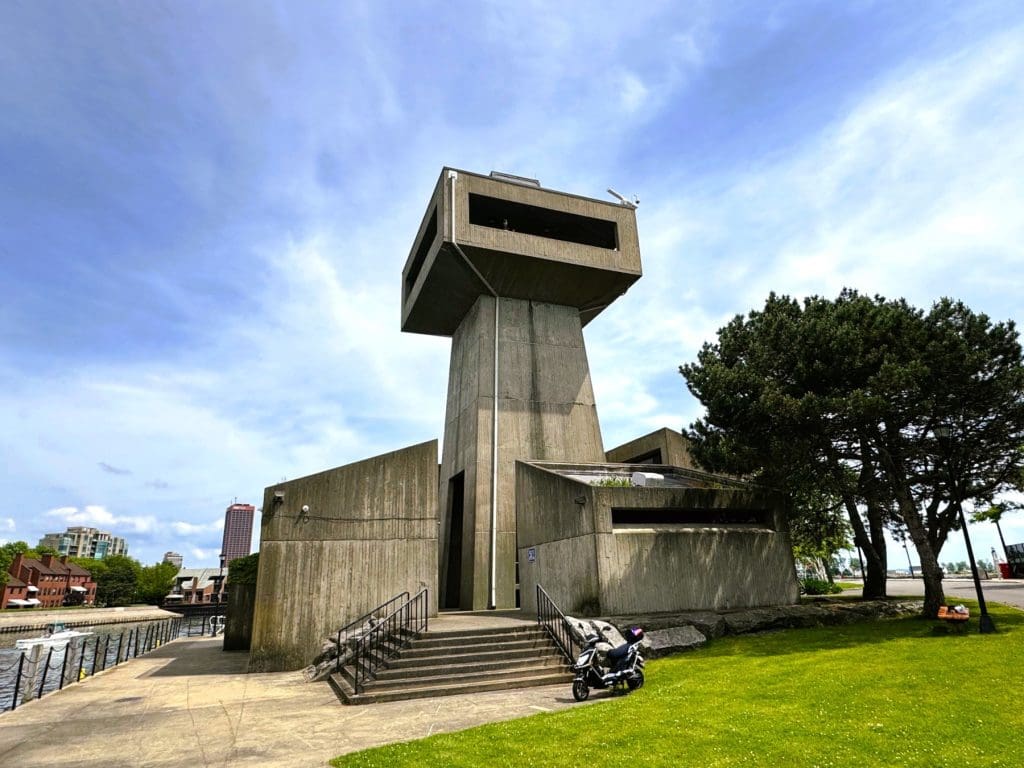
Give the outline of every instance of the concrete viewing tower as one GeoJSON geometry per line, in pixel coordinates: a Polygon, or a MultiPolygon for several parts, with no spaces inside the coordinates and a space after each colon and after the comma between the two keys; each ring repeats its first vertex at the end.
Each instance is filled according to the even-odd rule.
{"type": "Polygon", "coordinates": [[[641,265],[634,207],[544,189],[534,180],[494,173],[484,176],[446,168],[441,173],[402,273],[402,331],[452,337],[452,343],[439,492],[439,606],[468,609],[514,607],[517,602],[515,461],[605,462],[605,457],[581,329],[641,277],[641,265]]]}

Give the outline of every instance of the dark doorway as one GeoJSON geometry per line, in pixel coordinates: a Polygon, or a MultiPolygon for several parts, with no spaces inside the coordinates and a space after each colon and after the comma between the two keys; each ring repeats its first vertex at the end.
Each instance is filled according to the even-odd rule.
{"type": "Polygon", "coordinates": [[[460,608],[462,564],[462,549],[464,506],[464,472],[460,472],[449,480],[449,521],[447,549],[448,556],[446,566],[446,586],[442,607],[446,609],[456,609],[460,608]]]}

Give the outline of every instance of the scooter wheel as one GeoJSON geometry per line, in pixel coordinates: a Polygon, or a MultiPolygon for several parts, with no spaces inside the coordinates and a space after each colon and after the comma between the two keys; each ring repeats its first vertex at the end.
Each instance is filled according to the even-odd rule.
{"type": "Polygon", "coordinates": [[[626,683],[630,690],[635,690],[643,686],[645,681],[643,670],[637,670],[634,676],[627,679],[626,683]]]}
{"type": "Polygon", "coordinates": [[[589,696],[589,687],[585,679],[578,678],[573,681],[572,690],[574,699],[579,702],[585,701],[589,696]]]}

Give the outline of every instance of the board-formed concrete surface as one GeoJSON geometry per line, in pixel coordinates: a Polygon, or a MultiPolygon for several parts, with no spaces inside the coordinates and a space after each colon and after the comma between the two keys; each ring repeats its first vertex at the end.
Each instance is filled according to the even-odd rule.
{"type": "Polygon", "coordinates": [[[344,625],[406,590],[411,597],[427,587],[430,615],[436,614],[437,576],[437,440],[433,440],[326,471],[280,483],[265,489],[260,537],[260,556],[252,625],[250,668],[255,673],[302,669],[320,653],[322,642],[344,625]]]}
{"type": "Polygon", "coordinates": [[[176,640],[152,653],[0,716],[0,765],[24,768],[50,768],[57,765],[73,768],[195,768],[199,766],[301,768],[323,766],[338,754],[578,705],[566,685],[352,707],[342,706],[326,683],[306,683],[299,672],[245,674],[247,654],[221,651],[221,638],[176,640]]]}

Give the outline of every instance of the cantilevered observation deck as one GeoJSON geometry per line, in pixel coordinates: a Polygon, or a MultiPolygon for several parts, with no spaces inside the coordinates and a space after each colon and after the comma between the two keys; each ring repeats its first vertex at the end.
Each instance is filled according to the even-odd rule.
{"type": "Polygon", "coordinates": [[[584,326],[642,276],[635,212],[627,206],[542,188],[529,180],[509,181],[518,178],[505,175],[486,176],[443,168],[404,268],[402,278],[402,331],[451,337],[479,295],[492,295],[480,277],[502,298],[524,299],[576,308],[584,326]]]}

